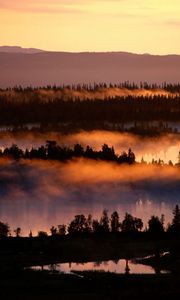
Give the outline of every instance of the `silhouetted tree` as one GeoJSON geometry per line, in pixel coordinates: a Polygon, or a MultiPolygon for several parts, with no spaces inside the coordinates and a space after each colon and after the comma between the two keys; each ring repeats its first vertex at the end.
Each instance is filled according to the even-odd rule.
{"type": "Polygon", "coordinates": [[[21,232],[21,228],[19,227],[18,227],[14,230],[16,237],[20,237],[21,232]]]}
{"type": "Polygon", "coordinates": [[[31,239],[33,235],[31,230],[30,229],[29,236],[31,239]]]}
{"type": "Polygon", "coordinates": [[[111,216],[111,231],[114,232],[118,232],[119,230],[120,225],[119,220],[119,216],[117,212],[118,211],[114,211],[111,216]]]}
{"type": "Polygon", "coordinates": [[[82,214],[80,215],[76,215],[73,221],[72,220],[68,227],[68,232],[69,234],[80,233],[84,233],[88,231],[87,221],[84,215],[82,214]]]}
{"type": "Polygon", "coordinates": [[[148,222],[148,232],[149,232],[156,235],[161,234],[164,232],[164,223],[163,218],[162,216],[160,220],[159,217],[155,216],[152,216],[148,222]]]}
{"type": "Polygon", "coordinates": [[[90,213],[87,218],[87,230],[89,233],[93,231],[93,221],[92,216],[90,213]]]}
{"type": "Polygon", "coordinates": [[[57,228],[53,226],[50,228],[50,231],[52,236],[57,234],[57,228]]]}
{"type": "Polygon", "coordinates": [[[38,233],[38,237],[47,237],[48,236],[47,232],[43,231],[39,231],[38,233]]]}
{"type": "Polygon", "coordinates": [[[121,226],[122,233],[123,232],[134,232],[141,231],[143,227],[143,223],[141,219],[140,218],[136,218],[134,217],[130,214],[126,213],[125,216],[125,217],[120,226],[121,226]]]}
{"type": "Polygon", "coordinates": [[[168,229],[168,231],[177,233],[179,232],[180,234],[180,209],[178,205],[176,205],[173,211],[173,215],[172,224],[171,223],[168,229]]]}
{"type": "Polygon", "coordinates": [[[20,150],[16,144],[14,144],[9,148],[5,148],[4,151],[4,155],[7,156],[11,156],[15,159],[19,159],[21,156],[22,158],[23,152],[21,149],[20,150]]]}
{"type": "Polygon", "coordinates": [[[58,225],[58,234],[61,235],[65,235],[66,233],[66,225],[64,224],[60,225],[58,225]]]}
{"type": "Polygon", "coordinates": [[[10,232],[10,229],[8,224],[6,223],[0,222],[0,237],[7,237],[10,232]]]}
{"type": "Polygon", "coordinates": [[[129,149],[128,152],[128,163],[131,164],[135,163],[135,154],[133,153],[131,149],[129,149]]]}
{"type": "Polygon", "coordinates": [[[142,219],[138,218],[134,218],[134,224],[135,230],[140,231],[141,231],[143,227],[143,223],[142,219]]]}
{"type": "Polygon", "coordinates": [[[115,160],[116,156],[115,157],[115,152],[113,147],[110,148],[107,144],[104,144],[102,147],[102,159],[107,160],[115,160]]]}
{"type": "Polygon", "coordinates": [[[174,216],[172,221],[172,225],[176,226],[178,229],[180,226],[180,209],[178,205],[176,205],[174,211],[173,209],[173,214],[174,216]]]}
{"type": "Polygon", "coordinates": [[[98,220],[93,220],[92,224],[93,232],[96,233],[100,232],[100,225],[98,220]]]}
{"type": "Polygon", "coordinates": [[[83,147],[79,144],[75,144],[74,147],[74,156],[75,156],[79,157],[84,155],[84,151],[83,147]]]}
{"type": "Polygon", "coordinates": [[[104,209],[102,215],[102,216],[99,223],[101,230],[101,232],[106,233],[110,231],[109,225],[109,221],[108,212],[106,209],[104,209]]]}

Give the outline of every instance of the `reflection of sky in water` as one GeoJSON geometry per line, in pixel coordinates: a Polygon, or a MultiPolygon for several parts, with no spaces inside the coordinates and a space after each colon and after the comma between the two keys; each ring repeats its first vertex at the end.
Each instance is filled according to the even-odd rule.
{"type": "MultiPolygon", "coordinates": [[[[53,265],[49,265],[43,266],[43,270],[56,271],[54,270],[59,271],[64,273],[68,273],[72,271],[90,271],[88,270],[100,271],[111,272],[119,274],[124,274],[126,269],[126,260],[124,259],[119,259],[121,260],[113,261],[94,262],[80,263],[65,263],[53,265]]],[[[128,261],[129,273],[132,274],[155,274],[155,270],[152,267],[144,265],[133,263],[132,261],[128,261]]],[[[42,266],[36,266],[38,267],[33,267],[34,270],[42,270],[42,266]]]]}
{"type": "MultiPolygon", "coordinates": [[[[54,162],[29,162],[25,161],[21,165],[10,162],[0,162],[0,220],[9,223],[12,229],[21,226],[23,234],[28,234],[31,228],[33,234],[37,234],[37,230],[45,230],[49,232],[49,228],[53,225],[63,224],[67,224],[73,219],[74,215],[82,213],[86,215],[91,213],[95,219],[100,217],[103,209],[108,209],[110,215],[115,209],[119,212],[121,222],[126,212],[128,212],[143,219],[145,226],[150,217],[154,214],[160,216],[164,213],[166,225],[172,218],[172,210],[175,205],[179,203],[180,195],[180,173],[178,168],[164,168],[166,169],[148,167],[140,168],[123,168],[113,164],[84,161],[62,164],[54,162]]],[[[153,156],[156,160],[160,157],[166,161],[170,159],[176,162],[180,146],[179,139],[179,135],[170,135],[157,138],[141,139],[128,134],[121,134],[112,132],[100,131],[93,131],[64,136],[57,133],[41,134],[16,135],[0,133],[0,146],[10,146],[13,142],[24,148],[34,146],[36,147],[42,144],[48,139],[56,140],[61,144],[72,145],[78,142],[84,145],[89,144],[98,150],[104,142],[114,146],[118,153],[131,147],[136,154],[137,160],[141,160],[142,155],[146,161],[151,161],[153,156]]]]}

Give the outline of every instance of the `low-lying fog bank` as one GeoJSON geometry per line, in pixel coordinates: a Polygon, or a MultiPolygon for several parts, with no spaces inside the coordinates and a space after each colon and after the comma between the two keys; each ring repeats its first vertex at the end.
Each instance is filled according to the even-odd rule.
{"type": "Polygon", "coordinates": [[[0,220],[4,222],[8,222],[11,228],[22,227],[22,234],[28,234],[31,229],[34,235],[40,230],[48,230],[51,226],[70,222],[75,214],[83,213],[87,214],[91,213],[95,218],[99,218],[104,208],[109,209],[109,214],[115,210],[119,211],[121,221],[126,211],[136,216],[142,218],[145,224],[152,214],[159,215],[164,214],[166,225],[172,218],[172,210],[176,204],[179,204],[180,194],[180,173],[178,167],[146,165],[141,164],[130,166],[129,165],[119,166],[113,163],[100,162],[82,159],[70,161],[67,163],[63,163],[52,161],[22,161],[18,162],[10,160],[1,159],[0,162],[0,220]]]}

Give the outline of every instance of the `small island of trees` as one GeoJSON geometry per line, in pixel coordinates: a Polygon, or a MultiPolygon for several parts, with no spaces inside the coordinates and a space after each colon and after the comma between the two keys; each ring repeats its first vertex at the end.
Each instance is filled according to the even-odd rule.
{"type": "Polygon", "coordinates": [[[97,160],[112,161],[122,164],[122,163],[133,164],[135,163],[135,155],[133,151],[129,148],[128,152],[123,151],[120,155],[115,153],[114,147],[110,147],[106,144],[103,145],[101,150],[97,151],[92,148],[88,145],[85,150],[81,144],[75,144],[73,148],[67,147],[62,147],[58,145],[56,141],[47,141],[45,146],[42,145],[38,148],[33,148],[29,150],[27,148],[25,151],[21,149],[15,144],[10,147],[0,151],[0,157],[9,157],[17,160],[22,158],[23,159],[33,159],[54,160],[65,161],[69,160],[73,158],[82,158],[80,157],[97,160]]]}
{"type": "MultiPolygon", "coordinates": [[[[56,141],[52,140],[48,140],[45,145],[43,145],[37,148],[31,147],[33,148],[24,150],[20,148],[15,144],[9,147],[5,147],[0,149],[0,158],[9,158],[17,160],[23,159],[28,160],[38,159],[43,160],[55,160],[63,162],[77,158],[89,159],[102,161],[113,162],[120,164],[127,164],[132,165],[136,163],[136,156],[130,147],[127,151],[123,151],[119,154],[117,154],[113,146],[109,146],[108,144],[103,144],[99,151],[94,149],[88,145],[84,148],[81,144],[76,144],[72,147],[58,145],[56,141]]],[[[166,165],[163,160],[159,158],[159,160],[152,159],[151,165],[167,166],[166,165]]],[[[175,166],[180,166],[180,151],[177,157],[178,157],[178,161],[175,166]]],[[[147,164],[142,157],[141,162],[142,165],[147,164]]],[[[174,166],[173,164],[171,160],[169,160],[168,165],[170,166],[174,166]]]]}

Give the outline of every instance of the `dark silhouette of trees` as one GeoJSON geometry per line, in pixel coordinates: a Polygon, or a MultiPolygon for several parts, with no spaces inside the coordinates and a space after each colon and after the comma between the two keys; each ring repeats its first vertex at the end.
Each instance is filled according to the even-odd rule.
{"type": "Polygon", "coordinates": [[[64,236],[66,233],[66,225],[64,224],[60,224],[62,225],[58,225],[58,234],[62,236],[64,236]]]}
{"type": "Polygon", "coordinates": [[[86,217],[82,214],[80,215],[76,215],[74,219],[75,220],[72,220],[68,227],[68,232],[69,234],[86,233],[88,232],[88,226],[86,217]]]}
{"type": "Polygon", "coordinates": [[[176,233],[180,233],[180,209],[178,205],[176,205],[173,211],[173,217],[172,222],[169,227],[168,230],[168,231],[176,233]]]}
{"type": "Polygon", "coordinates": [[[87,218],[87,230],[89,233],[93,232],[93,219],[91,214],[89,214],[87,218]]]}
{"type": "Polygon", "coordinates": [[[135,155],[130,148],[128,151],[128,153],[124,152],[120,155],[116,154],[114,148],[110,147],[106,144],[102,145],[102,150],[98,151],[94,150],[87,145],[86,150],[84,150],[83,146],[79,144],[75,144],[73,149],[66,147],[62,147],[58,145],[56,141],[49,141],[51,140],[47,141],[45,146],[41,145],[38,149],[33,148],[29,150],[27,149],[24,151],[16,146],[18,145],[13,145],[9,148],[5,148],[4,151],[1,151],[0,154],[1,157],[11,157],[15,159],[21,159],[19,158],[28,159],[41,159],[56,160],[63,161],[71,159],[75,157],[82,157],[92,159],[97,159],[107,161],[112,161],[116,162],[120,164],[124,163],[131,164],[135,164],[135,155]]]}
{"type": "Polygon", "coordinates": [[[48,236],[47,232],[43,231],[39,231],[38,233],[38,237],[43,237],[43,238],[48,236]]]}
{"type": "Polygon", "coordinates": [[[129,164],[133,164],[135,161],[135,155],[130,148],[128,151],[128,162],[129,164]]]}
{"type": "Polygon", "coordinates": [[[100,153],[100,157],[104,160],[110,161],[117,160],[117,156],[115,154],[114,148],[112,147],[110,147],[106,144],[105,143],[102,147],[102,152],[100,153]]]}
{"type": "MultiPolygon", "coordinates": [[[[140,234],[143,228],[143,223],[142,219],[135,217],[128,213],[126,213],[124,218],[121,224],[119,220],[119,215],[117,211],[112,212],[110,219],[108,215],[108,210],[104,209],[101,216],[99,220],[98,219],[94,219],[90,213],[87,217],[82,214],[75,215],[74,219],[70,222],[68,226],[64,224],[50,227],[50,232],[52,236],[64,236],[67,234],[71,235],[78,234],[85,234],[89,235],[94,233],[99,235],[103,234],[118,233],[116,234],[127,233],[136,233],[140,234]]],[[[161,215],[161,217],[155,216],[154,215],[149,219],[148,224],[148,230],[145,226],[144,233],[152,234],[159,237],[160,236],[166,234],[166,231],[168,234],[175,233],[180,233],[180,209],[178,205],[176,205],[173,211],[173,217],[172,222],[166,230],[164,226],[164,215],[161,215]]],[[[10,229],[7,223],[0,222],[0,237],[7,237],[10,233],[10,229]]],[[[38,231],[38,237],[46,237],[48,236],[47,232],[43,231],[38,231]]],[[[16,237],[20,237],[21,232],[21,228],[17,227],[14,231],[16,235],[16,237]]],[[[30,229],[29,237],[32,237],[32,233],[30,229]]]]}
{"type": "Polygon", "coordinates": [[[116,211],[114,211],[111,216],[111,232],[118,232],[120,228],[119,217],[118,212],[116,211]]]}
{"type": "Polygon", "coordinates": [[[75,144],[74,147],[74,152],[73,150],[74,154],[75,157],[80,157],[84,156],[84,151],[83,147],[79,144],[75,144]]]}
{"type": "Polygon", "coordinates": [[[96,219],[94,220],[93,220],[92,224],[92,228],[94,233],[98,233],[101,232],[101,228],[98,220],[96,219]]]}
{"type": "Polygon", "coordinates": [[[139,218],[134,217],[130,214],[126,213],[125,216],[125,217],[120,226],[121,226],[122,233],[123,232],[136,232],[141,231],[143,227],[143,223],[141,219],[139,218]]]}
{"type": "Polygon", "coordinates": [[[178,229],[180,229],[180,209],[178,205],[176,205],[174,211],[173,209],[173,214],[174,216],[172,221],[172,225],[178,229]]]}
{"type": "Polygon", "coordinates": [[[164,231],[164,220],[163,215],[160,220],[158,216],[152,216],[148,222],[148,232],[152,233],[150,234],[158,235],[163,233],[164,231]]]}
{"type": "Polygon", "coordinates": [[[99,226],[99,230],[103,233],[108,233],[110,230],[109,224],[110,222],[108,215],[108,211],[105,209],[104,208],[102,215],[100,219],[99,226]]]}
{"type": "Polygon", "coordinates": [[[0,237],[7,237],[10,232],[10,229],[8,224],[6,223],[0,222],[0,237]]]}
{"type": "MultiPolygon", "coordinates": [[[[85,99],[81,102],[79,97],[72,96],[72,91],[82,91],[82,93],[89,91],[97,91],[103,88],[120,88],[125,87],[132,91],[137,85],[129,83],[123,83],[121,84],[111,85],[99,84],[91,85],[60,87],[43,87],[47,92],[45,98],[40,94],[41,88],[30,88],[24,89],[21,87],[11,89],[11,93],[8,93],[8,89],[0,94],[0,112],[1,116],[0,125],[7,125],[11,124],[21,128],[28,123],[41,123],[43,127],[49,128],[49,124],[59,125],[69,124],[69,128],[75,127],[84,128],[104,128],[105,123],[109,122],[115,126],[115,124],[121,124],[134,121],[145,122],[157,120],[162,122],[171,121],[180,121],[180,106],[179,85],[165,84],[160,87],[173,94],[169,95],[139,96],[137,94],[125,96],[107,96],[104,100],[96,98],[95,100],[85,99]],[[52,99],[52,94],[47,91],[61,91],[61,95],[57,95],[52,99]],[[65,89],[70,91],[69,96],[64,96],[63,92],[65,89]]],[[[159,85],[155,84],[150,85],[146,83],[141,83],[140,88],[153,90],[159,85]]],[[[141,132],[146,132],[146,129],[141,127],[141,132]]]]}
{"type": "Polygon", "coordinates": [[[10,156],[14,158],[14,159],[18,159],[22,157],[23,155],[23,150],[19,149],[17,145],[13,144],[10,148],[5,148],[3,153],[4,153],[5,156],[10,156]]]}
{"type": "Polygon", "coordinates": [[[21,229],[22,228],[18,227],[14,230],[14,232],[16,236],[16,237],[20,237],[21,233],[21,229]]]}
{"type": "Polygon", "coordinates": [[[53,236],[57,234],[57,228],[54,226],[53,225],[50,229],[51,235],[53,236]]]}

